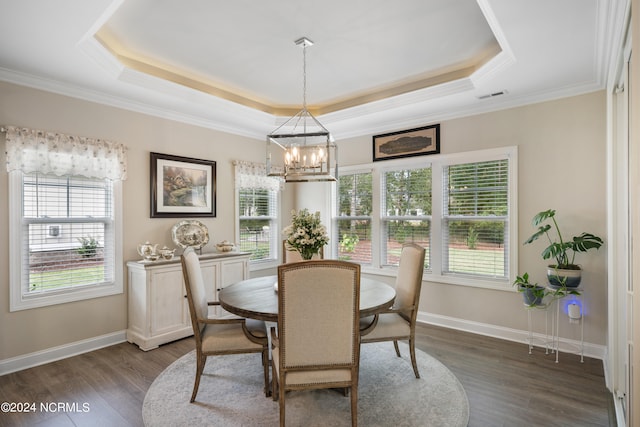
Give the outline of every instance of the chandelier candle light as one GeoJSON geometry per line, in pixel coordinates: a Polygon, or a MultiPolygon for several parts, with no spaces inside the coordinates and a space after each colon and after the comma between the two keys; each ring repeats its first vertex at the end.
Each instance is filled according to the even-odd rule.
{"type": "Polygon", "coordinates": [[[267,136],[267,146],[266,167],[268,176],[283,176],[286,182],[335,181],[338,173],[337,158],[337,148],[329,131],[307,110],[306,95],[306,47],[314,44],[308,39],[304,37],[296,40],[296,44],[303,47],[303,107],[300,111],[267,136]],[[283,164],[282,172],[272,167],[272,161],[281,156],[283,164]]]}

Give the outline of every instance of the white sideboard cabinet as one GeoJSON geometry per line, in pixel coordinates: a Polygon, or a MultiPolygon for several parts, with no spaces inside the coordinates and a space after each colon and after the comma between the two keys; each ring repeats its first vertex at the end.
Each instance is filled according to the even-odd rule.
{"type": "MultiPolygon", "coordinates": [[[[146,351],[156,348],[160,345],[193,334],[186,295],[180,258],[176,257],[169,261],[127,261],[128,277],[128,328],[126,333],[127,341],[137,344],[142,350],[146,351]]],[[[221,253],[203,254],[199,256],[205,284],[208,301],[217,301],[217,291],[228,285],[248,278],[248,269],[249,253],[230,252],[232,253],[221,253]]],[[[214,311],[213,315],[220,314],[214,311]]]]}

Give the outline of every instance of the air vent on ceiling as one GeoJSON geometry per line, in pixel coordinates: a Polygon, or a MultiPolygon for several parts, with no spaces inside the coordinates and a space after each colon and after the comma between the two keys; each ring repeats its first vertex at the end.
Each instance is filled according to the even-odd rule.
{"type": "Polygon", "coordinates": [[[478,96],[478,99],[482,99],[481,100],[499,96],[507,94],[507,91],[505,90],[497,92],[496,92],[484,95],[478,96]]]}

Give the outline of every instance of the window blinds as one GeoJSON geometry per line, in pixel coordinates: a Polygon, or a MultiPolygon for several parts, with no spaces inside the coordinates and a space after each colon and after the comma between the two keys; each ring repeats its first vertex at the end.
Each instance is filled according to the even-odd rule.
{"type": "Polygon", "coordinates": [[[277,231],[277,192],[272,190],[262,189],[241,189],[239,192],[239,200],[240,216],[239,220],[240,232],[240,250],[253,253],[251,260],[257,260],[275,258],[273,251],[275,243],[277,231]]]}
{"type": "Polygon", "coordinates": [[[443,202],[443,274],[472,274],[495,278],[508,278],[508,238],[509,164],[507,159],[492,161],[451,165],[444,168],[443,202]]]}
{"type": "Polygon", "coordinates": [[[53,176],[34,173],[23,175],[23,245],[26,249],[23,253],[23,283],[25,295],[66,289],[114,281],[114,226],[112,181],[108,180],[79,177],[53,176]]]}
{"type": "Polygon", "coordinates": [[[425,265],[430,267],[430,244],[432,201],[432,169],[428,168],[422,168],[391,170],[385,172],[382,177],[382,187],[384,191],[382,197],[382,220],[384,240],[385,244],[382,265],[398,266],[402,245],[407,242],[413,242],[426,248],[425,265]]]}
{"type": "Polygon", "coordinates": [[[338,258],[364,264],[371,264],[372,256],[371,246],[372,208],[372,172],[345,174],[340,175],[338,186],[338,215],[336,219],[337,226],[338,258]]]}

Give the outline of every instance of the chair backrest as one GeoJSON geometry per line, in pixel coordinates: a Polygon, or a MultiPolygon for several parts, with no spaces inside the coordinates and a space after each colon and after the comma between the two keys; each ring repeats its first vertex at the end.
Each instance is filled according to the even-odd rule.
{"type": "Polygon", "coordinates": [[[412,318],[406,320],[415,320],[417,313],[423,276],[425,256],[426,252],[425,248],[416,244],[408,243],[402,247],[397,277],[395,286],[396,290],[396,298],[394,304],[394,308],[405,308],[414,306],[412,318]]]}
{"type": "MultiPolygon", "coordinates": [[[[282,245],[283,263],[289,263],[302,261],[303,259],[299,252],[296,250],[291,248],[288,244],[286,240],[282,240],[282,245]]],[[[321,248],[318,254],[314,255],[312,259],[324,259],[323,248],[321,248]]]]}
{"type": "Polygon", "coordinates": [[[356,367],[359,360],[359,308],[360,286],[360,265],[344,261],[334,260],[312,260],[306,262],[283,264],[278,267],[278,333],[280,344],[280,360],[283,368],[322,367],[329,366],[356,367]]]}
{"type": "Polygon", "coordinates": [[[190,316],[195,335],[198,336],[204,327],[204,323],[199,324],[197,319],[206,319],[208,316],[208,305],[202,272],[200,265],[199,259],[193,248],[187,248],[181,257],[182,269],[189,307],[190,316]]]}

